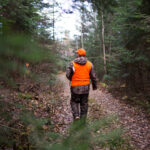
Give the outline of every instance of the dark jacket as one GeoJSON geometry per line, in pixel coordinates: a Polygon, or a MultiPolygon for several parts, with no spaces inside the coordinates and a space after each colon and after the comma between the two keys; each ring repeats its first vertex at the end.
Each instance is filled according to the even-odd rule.
{"type": "MultiPolygon", "coordinates": [[[[81,86],[71,87],[71,91],[76,94],[87,94],[89,93],[90,85],[83,85],[81,86]]],[[[97,83],[95,74],[94,69],[94,67],[92,63],[91,63],[92,65],[90,73],[90,77],[92,84],[93,90],[96,90],[97,88],[97,83]]],[[[72,61],[67,68],[66,73],[66,77],[69,78],[67,79],[71,81],[74,71],[73,65],[72,61]]],[[[87,58],[85,57],[79,57],[75,59],[74,62],[81,65],[85,65],[87,61],[87,58]]]]}

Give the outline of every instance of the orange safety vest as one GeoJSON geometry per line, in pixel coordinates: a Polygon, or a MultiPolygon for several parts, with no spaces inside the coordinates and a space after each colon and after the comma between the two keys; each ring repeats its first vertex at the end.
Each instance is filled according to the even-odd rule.
{"type": "Polygon", "coordinates": [[[72,77],[71,84],[72,87],[77,86],[86,85],[90,84],[90,75],[89,75],[91,70],[92,64],[91,65],[90,61],[87,61],[85,65],[81,65],[74,62],[73,61],[74,72],[72,77]]]}

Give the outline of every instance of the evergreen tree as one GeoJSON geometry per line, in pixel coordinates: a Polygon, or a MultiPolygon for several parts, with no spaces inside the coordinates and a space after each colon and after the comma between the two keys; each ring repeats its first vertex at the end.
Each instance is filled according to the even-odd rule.
{"type": "MultiPolygon", "coordinates": [[[[92,0],[87,2],[92,4],[94,11],[97,15],[96,19],[94,17],[94,13],[88,14],[93,17],[91,20],[96,20],[95,24],[97,26],[91,25],[87,27],[94,30],[91,32],[87,31],[88,33],[86,39],[89,39],[85,48],[90,51],[89,56],[99,56],[104,62],[100,61],[97,63],[100,65],[95,65],[97,70],[99,70],[98,77],[101,78],[105,71],[105,76],[102,78],[110,83],[113,81],[120,81],[120,83],[124,83],[128,89],[132,88],[132,90],[138,91],[148,89],[149,85],[150,85],[149,80],[150,70],[149,72],[150,65],[149,67],[150,62],[149,49],[149,34],[150,30],[149,23],[149,19],[150,12],[149,5],[149,1],[140,0],[126,1],[122,0],[116,1],[92,0]],[[100,44],[98,44],[92,41],[96,41],[100,44]],[[91,45],[93,45],[91,50],[91,45]],[[99,46],[99,51],[97,50],[99,46]],[[104,69],[101,68],[104,66],[104,69]]],[[[98,62],[96,57],[91,61],[98,62]]]]}

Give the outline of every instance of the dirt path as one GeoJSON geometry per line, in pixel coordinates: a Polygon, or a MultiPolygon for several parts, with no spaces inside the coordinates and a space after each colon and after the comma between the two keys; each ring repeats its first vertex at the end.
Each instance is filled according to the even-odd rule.
{"type": "MultiPolygon", "coordinates": [[[[146,116],[144,112],[138,108],[128,105],[119,100],[114,98],[111,94],[106,91],[99,90],[93,91],[91,88],[90,92],[89,99],[95,99],[97,103],[99,103],[100,104],[103,111],[102,115],[106,115],[115,114],[117,115],[120,121],[120,125],[122,125],[125,129],[131,138],[130,143],[132,145],[138,149],[141,150],[150,150],[150,120],[146,118],[146,116]]],[[[63,82],[63,87],[62,100],[63,98],[62,104],[60,108],[61,115],[61,119],[59,120],[63,120],[62,132],[65,132],[65,129],[71,124],[72,120],[72,116],[70,106],[70,93],[69,82],[66,78],[64,73],[63,73],[58,76],[58,77],[61,82],[63,82]]]]}
{"type": "Polygon", "coordinates": [[[111,94],[106,91],[96,90],[98,91],[91,91],[90,93],[90,97],[94,98],[101,106],[104,112],[104,114],[116,114],[118,117],[122,126],[124,127],[131,139],[130,142],[130,144],[134,146],[132,147],[137,147],[137,149],[142,150],[150,150],[150,120],[148,120],[144,112],[138,108],[128,105],[119,100],[114,98],[111,94]]]}

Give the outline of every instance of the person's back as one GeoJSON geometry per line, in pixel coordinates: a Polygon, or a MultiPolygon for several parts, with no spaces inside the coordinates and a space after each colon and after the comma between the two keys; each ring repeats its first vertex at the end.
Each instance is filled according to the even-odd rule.
{"type": "Polygon", "coordinates": [[[94,70],[93,65],[90,61],[89,62],[85,56],[86,55],[86,51],[84,49],[80,49],[76,51],[77,53],[77,58],[69,64],[69,65],[66,72],[66,76],[71,82],[71,106],[74,119],[79,119],[79,118],[84,116],[86,119],[88,108],[88,98],[90,86],[90,80],[91,78],[93,89],[94,90],[98,89],[97,88],[95,73],[94,70]],[[79,107],[80,105],[80,109],[79,111],[79,107]]]}

